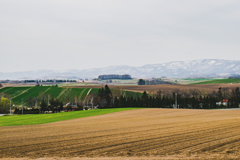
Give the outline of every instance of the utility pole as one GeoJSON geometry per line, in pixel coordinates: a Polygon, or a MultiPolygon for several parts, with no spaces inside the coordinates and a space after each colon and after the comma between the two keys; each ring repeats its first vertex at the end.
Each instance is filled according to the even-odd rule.
{"type": "Polygon", "coordinates": [[[11,97],[10,99],[10,116],[11,114],[11,97]]]}
{"type": "Polygon", "coordinates": [[[178,108],[177,103],[177,93],[175,91],[175,108],[178,108]]]}
{"type": "Polygon", "coordinates": [[[23,114],[23,99],[21,99],[22,101],[22,116],[23,114]]]}

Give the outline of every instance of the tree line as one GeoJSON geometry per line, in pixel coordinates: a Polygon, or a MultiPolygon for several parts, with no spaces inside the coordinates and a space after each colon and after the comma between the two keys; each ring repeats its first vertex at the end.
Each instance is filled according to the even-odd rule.
{"type": "Polygon", "coordinates": [[[198,90],[191,90],[191,94],[177,90],[171,94],[165,94],[160,90],[152,94],[147,94],[145,90],[142,95],[138,97],[134,98],[131,96],[127,97],[123,95],[115,96],[106,84],[105,88],[101,88],[98,92],[97,97],[93,98],[95,99],[94,103],[100,107],[98,108],[112,108],[133,107],[137,107],[160,108],[173,108],[176,100],[177,100],[177,108],[201,109],[206,109],[229,108],[239,108],[240,100],[240,93],[239,88],[234,89],[228,93],[226,88],[219,88],[217,92],[215,90],[210,94],[203,96],[197,92],[201,92],[198,90]],[[225,107],[223,104],[223,99],[227,99],[227,104],[225,107]],[[215,102],[221,102],[219,105],[215,102]]]}
{"type": "MultiPolygon", "coordinates": [[[[208,93],[204,93],[200,90],[194,89],[187,91],[174,90],[173,92],[164,92],[160,90],[153,92],[147,92],[145,91],[141,94],[136,94],[136,96],[126,95],[126,92],[119,89],[111,90],[106,84],[105,87],[98,90],[98,93],[92,93],[84,98],[83,100],[76,96],[73,96],[73,92],[69,89],[64,93],[61,101],[55,98],[52,98],[48,95],[40,94],[39,98],[28,97],[26,100],[26,104],[31,110],[24,108],[24,114],[43,113],[46,111],[50,111],[53,113],[59,112],[63,110],[64,104],[68,104],[65,110],[72,110],[73,104],[76,106],[74,110],[81,110],[85,107],[93,106],[97,106],[99,109],[104,108],[112,108],[135,107],[160,108],[173,108],[176,100],[177,100],[177,108],[200,109],[206,109],[229,108],[239,108],[240,100],[240,92],[239,88],[233,89],[232,90],[225,88],[219,88],[218,91],[213,91],[208,93]],[[227,100],[226,105],[222,104],[224,100],[227,100]],[[216,104],[218,101],[220,105],[216,104]],[[37,108],[34,108],[36,104],[37,108]]],[[[0,113],[9,113],[10,105],[10,96],[1,92],[0,97],[0,113]]],[[[22,108],[20,107],[15,109],[14,114],[22,114],[22,108]]]]}

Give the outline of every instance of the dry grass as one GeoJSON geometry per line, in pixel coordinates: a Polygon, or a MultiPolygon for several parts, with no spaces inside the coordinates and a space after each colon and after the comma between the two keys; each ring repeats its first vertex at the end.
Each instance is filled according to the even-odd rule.
{"type": "Polygon", "coordinates": [[[29,158],[52,157],[59,159],[59,157],[78,159],[82,157],[94,157],[97,159],[107,157],[114,157],[106,159],[124,159],[128,158],[137,159],[196,159],[240,159],[240,150],[240,110],[215,110],[157,109],[139,109],[91,117],[32,126],[0,127],[0,158],[20,158],[22,157],[29,158]]]}

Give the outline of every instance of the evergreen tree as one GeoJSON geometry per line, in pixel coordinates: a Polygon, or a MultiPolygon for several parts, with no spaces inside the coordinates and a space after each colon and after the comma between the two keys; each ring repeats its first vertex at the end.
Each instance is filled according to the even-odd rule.
{"type": "Polygon", "coordinates": [[[119,99],[119,107],[121,108],[126,107],[126,99],[121,95],[119,99]]]}
{"type": "Polygon", "coordinates": [[[140,79],[138,81],[138,85],[145,85],[146,82],[144,81],[146,80],[140,79]]]}
{"type": "Polygon", "coordinates": [[[41,109],[42,113],[43,112],[47,110],[47,105],[45,101],[44,100],[43,98],[40,105],[41,109]]]}
{"type": "Polygon", "coordinates": [[[105,94],[104,92],[105,96],[107,95],[111,95],[112,93],[109,87],[107,86],[109,85],[105,85],[105,94]]]}
{"type": "Polygon", "coordinates": [[[115,96],[114,102],[114,106],[115,108],[119,108],[119,99],[116,97],[115,96]]]}
{"type": "Polygon", "coordinates": [[[60,111],[63,110],[63,105],[62,101],[61,101],[59,109],[60,111]]]}

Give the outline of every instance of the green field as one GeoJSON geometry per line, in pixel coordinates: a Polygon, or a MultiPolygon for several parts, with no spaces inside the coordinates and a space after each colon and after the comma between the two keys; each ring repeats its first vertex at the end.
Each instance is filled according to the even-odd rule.
{"type": "MultiPolygon", "coordinates": [[[[27,98],[30,97],[36,98],[44,94],[46,95],[50,95],[50,98],[56,98],[60,101],[64,100],[64,95],[66,92],[70,92],[72,94],[70,95],[72,99],[77,96],[79,98],[83,101],[88,92],[90,88],[68,88],[53,86],[35,86],[33,87],[7,87],[0,89],[0,93],[4,92],[5,93],[11,96],[12,100],[13,100],[13,104],[17,105],[21,105],[22,99],[23,99],[25,105],[25,103],[27,98]]],[[[133,92],[127,91],[123,91],[123,95],[126,97],[128,97],[132,96],[134,98],[138,98],[136,97],[143,95],[140,93],[133,92]]],[[[90,95],[91,93],[95,93],[97,94],[99,89],[95,88],[91,90],[90,95]]]]}
{"type": "MultiPolygon", "coordinates": [[[[19,93],[21,94],[17,95],[14,97],[12,94],[8,93],[6,94],[8,94],[14,99],[12,99],[15,104],[19,104],[21,103],[21,99],[25,100],[29,97],[31,96],[32,97],[38,97],[40,92],[44,92],[48,87],[31,87],[29,88],[25,90],[24,89],[24,93],[19,93]]],[[[16,89],[21,87],[16,87],[12,89],[11,90],[11,91],[15,89],[16,89]]]]}
{"type": "Polygon", "coordinates": [[[101,109],[95,110],[77,111],[67,112],[48,114],[41,114],[23,115],[5,116],[1,116],[0,119],[0,126],[9,126],[26,125],[30,125],[43,124],[60,121],[73,119],[87,117],[99,115],[116,112],[122,111],[136,109],[140,109],[138,108],[114,108],[112,109],[101,109]]]}
{"type": "Polygon", "coordinates": [[[1,88],[0,92],[3,92],[11,96],[12,98],[17,96],[24,92],[24,91],[28,91],[26,90],[33,88],[31,87],[7,87],[2,89],[1,88]],[[4,90],[5,88],[5,92],[4,90]]]}
{"type": "Polygon", "coordinates": [[[195,84],[211,84],[226,83],[240,83],[240,79],[213,79],[215,80],[203,81],[205,82],[192,83],[195,84]]]}
{"type": "MultiPolygon", "coordinates": [[[[0,89],[0,93],[4,93],[3,92],[11,96],[14,103],[15,104],[21,104],[21,99],[25,100],[24,101],[29,97],[38,97],[43,94],[50,95],[51,98],[58,98],[59,100],[63,100],[64,98],[64,93],[69,90],[71,90],[71,97],[73,98],[76,96],[81,96],[80,98],[83,100],[85,96],[88,92],[90,88],[65,88],[54,86],[37,86],[33,87],[7,87],[0,89]]],[[[92,89],[90,93],[94,92],[97,93],[98,91],[98,89],[92,89]]]]}

